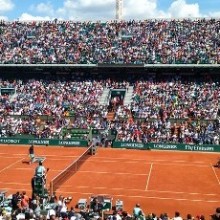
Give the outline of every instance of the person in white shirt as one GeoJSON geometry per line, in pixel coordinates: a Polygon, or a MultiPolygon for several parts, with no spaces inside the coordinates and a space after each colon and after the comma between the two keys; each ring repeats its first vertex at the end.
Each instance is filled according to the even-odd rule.
{"type": "Polygon", "coordinates": [[[56,216],[56,211],[53,209],[49,209],[47,213],[47,219],[50,219],[52,215],[53,216],[56,216]]]}
{"type": "Polygon", "coordinates": [[[36,167],[35,172],[35,177],[38,178],[42,178],[42,180],[45,186],[46,182],[46,177],[47,171],[50,169],[47,169],[43,166],[42,161],[40,161],[38,166],[36,167]]]}
{"type": "Polygon", "coordinates": [[[174,216],[173,220],[183,220],[182,217],[181,217],[179,212],[177,210],[175,213],[175,218],[174,216]]]}
{"type": "Polygon", "coordinates": [[[143,213],[141,207],[140,209],[140,204],[136,204],[136,205],[133,210],[133,214],[134,218],[138,218],[140,215],[140,213],[143,213]]]}
{"type": "Polygon", "coordinates": [[[38,166],[36,167],[35,172],[35,176],[38,177],[46,178],[46,168],[43,166],[42,161],[40,161],[38,166]]]}
{"type": "Polygon", "coordinates": [[[114,211],[113,214],[108,217],[108,220],[122,220],[122,218],[118,213],[117,211],[114,211]]]}

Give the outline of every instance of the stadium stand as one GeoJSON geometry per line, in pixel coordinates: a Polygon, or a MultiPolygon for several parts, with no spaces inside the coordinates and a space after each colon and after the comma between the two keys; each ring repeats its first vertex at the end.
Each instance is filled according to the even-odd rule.
{"type": "Polygon", "coordinates": [[[13,84],[6,80],[2,80],[0,85],[14,88],[16,93],[12,95],[6,94],[1,94],[1,103],[0,110],[3,114],[0,116],[1,124],[1,128],[0,133],[1,137],[11,137],[20,135],[38,138],[78,139],[87,140],[90,136],[90,129],[102,129],[108,131],[112,129],[117,130],[119,141],[125,141],[149,143],[168,143],[219,144],[219,78],[215,76],[191,76],[190,79],[185,76],[165,76],[158,75],[153,77],[148,75],[138,75],[129,81],[123,80],[118,82],[108,78],[104,79],[98,79],[95,75],[90,81],[84,77],[73,77],[67,81],[58,79],[57,81],[43,79],[17,80],[13,80],[13,84]],[[99,105],[100,98],[107,87],[109,89],[107,97],[107,101],[105,105],[99,105]],[[124,104],[128,87],[133,87],[130,102],[124,104]],[[109,114],[113,115],[109,118],[109,114]]]}
{"type": "MultiPolygon", "coordinates": [[[[220,124],[219,98],[220,94],[218,69],[199,67],[203,64],[220,64],[220,22],[216,19],[202,19],[162,20],[91,22],[56,21],[32,22],[24,22],[16,21],[12,22],[0,21],[0,63],[2,72],[0,82],[0,138],[12,137],[26,138],[70,140],[94,140],[96,144],[106,146],[106,142],[114,140],[130,142],[147,143],[174,143],[219,145],[220,124]],[[176,66],[170,68],[157,68],[153,66],[150,70],[142,68],[127,69],[128,64],[141,65],[164,65],[171,64],[176,66]],[[68,64],[89,64],[84,69],[79,67],[71,69],[68,64]],[[89,69],[90,64],[107,64],[102,68],[89,69]],[[180,68],[180,65],[194,64],[198,66],[180,68]],[[113,64],[122,65],[122,68],[110,69],[113,64]],[[35,64],[34,68],[25,64],[35,64]],[[57,64],[68,65],[61,68],[57,64]],[[46,68],[46,64],[53,65],[46,68]]],[[[17,193],[12,196],[12,218],[23,219],[53,219],[57,217],[61,219],[94,219],[94,214],[76,213],[73,208],[68,212],[64,197],[54,199],[51,194],[51,201],[55,206],[50,208],[46,214],[42,212],[40,198],[28,199],[25,192],[17,193]]],[[[107,219],[140,219],[155,220],[182,219],[178,213],[171,217],[164,213],[160,215],[140,213],[137,218],[125,212],[115,212],[107,219]]],[[[3,206],[0,210],[0,217],[5,218],[9,214],[3,206]]],[[[217,207],[213,220],[220,212],[217,207]]],[[[196,216],[198,220],[204,220],[204,216],[196,216]]],[[[191,219],[190,215],[185,219],[191,219]]]]}
{"type": "Polygon", "coordinates": [[[127,21],[91,22],[58,21],[30,22],[19,22],[21,21],[8,22],[2,21],[0,25],[1,38],[0,36],[1,46],[0,63],[9,64],[34,64],[38,63],[43,64],[86,64],[107,63],[112,64],[116,63],[125,64],[181,64],[213,64],[220,63],[219,44],[219,19],[201,19],[193,20],[189,19],[175,20],[162,20],[127,21]]]}

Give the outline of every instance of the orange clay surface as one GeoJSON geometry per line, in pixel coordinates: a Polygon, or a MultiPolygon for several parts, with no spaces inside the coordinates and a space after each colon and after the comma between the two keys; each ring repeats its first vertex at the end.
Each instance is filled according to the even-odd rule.
{"type": "MultiPolygon", "coordinates": [[[[78,171],[64,183],[60,187],[56,192],[57,196],[61,195],[66,196],[72,196],[73,199],[70,205],[75,206],[79,198],[88,198],[94,194],[104,194],[112,196],[114,205],[117,199],[123,200],[124,204],[124,210],[131,212],[136,203],[140,203],[145,214],[154,212],[158,215],[165,212],[172,218],[175,211],[179,211],[184,218],[190,212],[193,216],[204,214],[208,220],[210,214],[214,213],[216,207],[220,206],[220,170],[211,166],[218,160],[219,154],[186,152],[156,151],[126,150],[121,149],[99,148],[96,154],[85,161],[78,171]]],[[[0,145],[0,189],[7,189],[9,194],[25,190],[31,197],[31,180],[37,163],[31,164],[23,163],[24,160],[28,161],[28,150],[29,146],[0,145]]],[[[85,148],[44,147],[43,147],[35,146],[35,156],[43,156],[47,158],[44,163],[45,167],[50,168],[47,178],[47,183],[64,169],[84,152],[85,148]]]]}

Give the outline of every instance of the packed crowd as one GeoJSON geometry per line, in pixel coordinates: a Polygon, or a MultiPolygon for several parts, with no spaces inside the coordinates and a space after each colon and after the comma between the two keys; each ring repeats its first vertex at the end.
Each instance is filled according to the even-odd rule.
{"type": "MultiPolygon", "coordinates": [[[[97,198],[95,198],[85,207],[81,209],[77,207],[70,206],[71,198],[60,195],[59,197],[55,196],[50,196],[48,203],[43,207],[42,198],[36,196],[32,198],[28,197],[25,191],[22,192],[17,192],[11,196],[10,204],[6,207],[0,207],[0,219],[5,220],[24,220],[22,219],[29,220],[82,220],[146,220],[204,220],[206,219],[204,215],[198,215],[194,217],[190,214],[187,214],[185,218],[181,216],[180,212],[176,211],[171,217],[166,213],[162,213],[158,215],[154,213],[146,214],[142,208],[139,203],[134,206],[133,210],[129,213],[122,208],[118,209],[114,207],[107,213],[109,214],[105,216],[102,208],[102,203],[98,202],[97,198]]],[[[211,220],[220,220],[220,207],[217,207],[214,213],[210,217],[211,220]]]]}
{"type": "Polygon", "coordinates": [[[57,137],[60,139],[67,139],[71,138],[69,133],[63,134],[63,128],[71,129],[75,129],[79,128],[84,129],[94,128],[99,129],[108,129],[108,123],[106,119],[108,111],[108,106],[104,106],[99,104],[98,100],[102,94],[104,88],[114,89],[127,87],[129,83],[125,81],[119,82],[108,79],[106,80],[89,79],[81,76],[74,76],[70,79],[60,80],[48,80],[44,79],[36,80],[32,79],[28,80],[0,80],[0,88],[14,88],[17,94],[13,95],[3,94],[0,97],[0,123],[0,137],[12,136],[18,134],[23,134],[32,135],[38,138],[52,138],[57,137]]]}
{"type": "MultiPolygon", "coordinates": [[[[8,95],[1,97],[0,113],[8,115],[40,115],[57,116],[55,117],[74,115],[77,110],[77,117],[83,116],[87,116],[90,114],[96,115],[97,117],[102,116],[101,113],[103,112],[96,112],[96,107],[98,104],[97,98],[102,94],[103,86],[102,82],[86,80],[82,81],[79,79],[69,81],[69,80],[60,81],[46,80],[34,80],[31,79],[26,81],[19,80],[15,80],[10,86],[14,86],[16,93],[16,97],[12,100],[10,100],[8,95]]],[[[2,84],[6,84],[4,81],[2,84]]]]}
{"type": "Polygon", "coordinates": [[[185,64],[213,64],[220,63],[220,43],[219,39],[220,33],[220,23],[219,19],[202,19],[192,20],[188,19],[178,20],[162,20],[124,21],[92,22],[57,21],[31,22],[22,22],[18,21],[12,22],[6,22],[2,21],[0,25],[0,62],[5,64],[12,63],[18,64],[19,63],[26,64],[41,63],[58,64],[62,63],[73,64],[91,64],[104,63],[113,64],[117,63],[124,64],[176,64],[180,63],[185,64]]]}
{"type": "Polygon", "coordinates": [[[204,78],[203,80],[198,78],[196,79],[191,78],[187,81],[177,76],[165,79],[158,79],[150,76],[148,79],[136,81],[134,85],[134,89],[133,100],[130,106],[120,106],[116,112],[116,122],[111,126],[118,131],[118,141],[127,141],[149,143],[176,143],[199,144],[219,144],[220,125],[219,122],[219,103],[220,91],[219,82],[217,79],[213,81],[211,77],[204,78]],[[121,120],[119,119],[128,116],[128,120],[121,120]],[[131,113],[133,117],[129,116],[131,113]]]}
{"type": "Polygon", "coordinates": [[[0,106],[1,136],[19,134],[31,134],[41,138],[51,138],[54,136],[60,135],[63,127],[72,128],[83,128],[87,129],[93,127],[101,128],[105,125],[102,119],[106,117],[107,111],[107,107],[98,105],[98,99],[101,95],[103,90],[104,84],[102,81],[82,81],[78,78],[70,81],[37,80],[29,80],[25,81],[19,80],[14,80],[13,82],[5,81],[0,81],[0,87],[11,87],[15,88],[16,94],[12,97],[8,94],[0,96],[0,106]],[[47,116],[45,120],[37,116],[47,116]],[[28,117],[14,117],[24,115],[28,117]]]}
{"type": "Polygon", "coordinates": [[[137,121],[115,123],[114,127],[118,132],[117,140],[127,142],[152,143],[172,143],[179,144],[177,143],[194,144],[210,144],[219,145],[220,126],[218,121],[213,121],[202,122],[198,121],[184,121],[175,123],[171,123],[169,120],[164,122],[157,120],[150,122],[146,121],[142,121],[136,120],[137,121]]]}
{"type": "Polygon", "coordinates": [[[149,119],[152,118],[156,119],[160,118],[163,122],[164,121],[171,118],[176,119],[188,119],[188,118],[208,120],[212,119],[216,119],[218,115],[219,106],[220,90],[219,82],[213,82],[208,80],[208,78],[206,82],[181,81],[178,77],[169,81],[154,81],[151,79],[148,81],[138,81],[135,90],[135,94],[134,101],[132,104],[132,110],[135,116],[139,118],[145,118],[149,119]]]}
{"type": "MultiPolygon", "coordinates": [[[[67,139],[72,137],[68,133],[64,135],[62,132],[64,128],[70,129],[75,128],[115,129],[118,133],[118,140],[123,141],[141,142],[146,143],[157,142],[170,143],[219,144],[220,125],[219,120],[219,105],[220,91],[219,80],[217,76],[201,76],[204,78],[189,78],[182,76],[168,77],[157,76],[159,77],[146,76],[142,79],[138,79],[131,81],[124,80],[120,81],[108,79],[86,79],[83,77],[75,76],[70,79],[48,80],[44,79],[14,80],[15,81],[3,80],[0,81],[0,87],[6,87],[15,88],[16,94],[11,96],[2,94],[0,98],[0,110],[1,114],[0,118],[1,126],[0,133],[1,137],[8,136],[12,136],[16,134],[31,134],[38,138],[52,138],[55,136],[61,139],[67,139]],[[129,85],[134,85],[133,97],[130,105],[123,105],[119,104],[115,110],[115,118],[111,121],[107,121],[108,106],[100,105],[99,100],[105,88],[116,89],[127,89],[129,85]]],[[[111,104],[111,96],[109,96],[109,105],[111,104]]]]}

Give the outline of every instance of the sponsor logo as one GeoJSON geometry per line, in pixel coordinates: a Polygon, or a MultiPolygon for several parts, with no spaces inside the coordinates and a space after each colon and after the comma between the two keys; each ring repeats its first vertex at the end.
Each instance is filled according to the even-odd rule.
{"type": "Polygon", "coordinates": [[[49,145],[49,140],[41,139],[35,139],[33,140],[28,140],[29,144],[43,145],[49,145]]]}
{"type": "Polygon", "coordinates": [[[185,150],[192,151],[201,151],[214,152],[215,151],[214,147],[207,146],[203,146],[191,145],[185,145],[185,150]]]}
{"type": "Polygon", "coordinates": [[[138,143],[121,143],[121,147],[132,148],[144,148],[144,144],[138,143]]]}
{"type": "Polygon", "coordinates": [[[0,139],[0,143],[11,144],[19,144],[20,142],[20,140],[18,139],[12,139],[6,138],[8,139],[0,139]]]}
{"type": "Polygon", "coordinates": [[[64,145],[65,146],[70,145],[71,147],[71,145],[75,146],[79,146],[81,144],[80,141],[74,141],[62,140],[64,141],[59,141],[59,145],[64,145]]]}
{"type": "Polygon", "coordinates": [[[167,144],[153,144],[153,148],[156,149],[168,149],[173,150],[177,149],[177,145],[167,144]]]}

